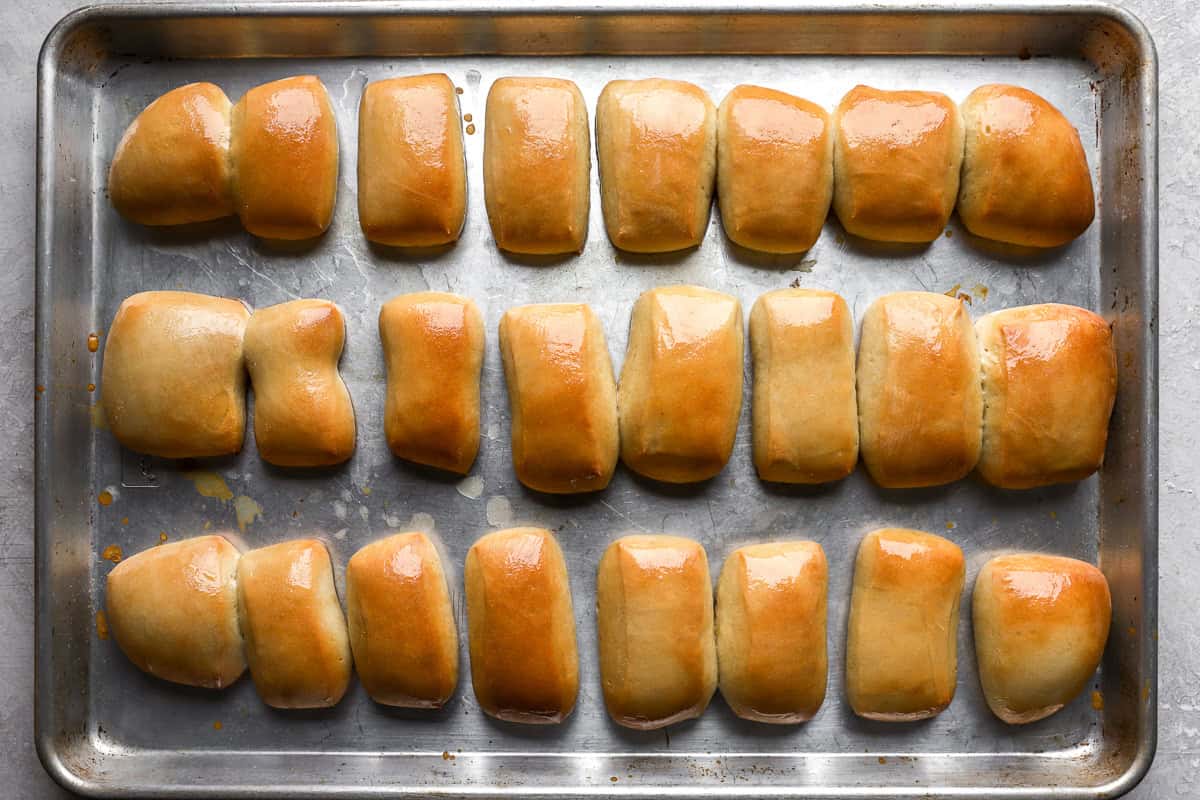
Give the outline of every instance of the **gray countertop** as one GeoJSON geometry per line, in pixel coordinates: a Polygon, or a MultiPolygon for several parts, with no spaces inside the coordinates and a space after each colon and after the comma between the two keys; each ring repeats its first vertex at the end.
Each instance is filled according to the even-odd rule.
{"type": "MultiPolygon", "coordinates": [[[[1160,273],[1162,277],[1160,317],[1161,410],[1160,497],[1160,620],[1159,739],[1157,757],[1149,775],[1131,798],[1200,797],[1200,655],[1200,622],[1185,574],[1200,561],[1200,534],[1184,522],[1196,499],[1197,482],[1189,477],[1200,463],[1200,450],[1187,411],[1200,391],[1200,341],[1191,337],[1200,302],[1200,241],[1200,141],[1196,130],[1200,115],[1193,99],[1200,94],[1200,17],[1189,0],[1128,0],[1122,4],[1142,18],[1155,38],[1160,58],[1160,273]]],[[[42,771],[33,746],[33,332],[36,58],[43,38],[60,16],[82,4],[73,0],[21,1],[0,8],[0,71],[7,95],[6,130],[0,144],[0,294],[9,299],[0,310],[0,396],[0,484],[0,692],[0,795],[16,798],[66,797],[42,771]]]]}

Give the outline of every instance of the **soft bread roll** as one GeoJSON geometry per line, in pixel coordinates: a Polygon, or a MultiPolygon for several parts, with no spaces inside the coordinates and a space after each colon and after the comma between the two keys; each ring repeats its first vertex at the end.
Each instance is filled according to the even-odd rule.
{"type": "Polygon", "coordinates": [[[336,705],[346,691],[351,673],[352,660],[345,619],[336,593],[331,561],[324,544],[314,539],[298,539],[251,551],[243,555],[238,572],[238,595],[241,626],[247,660],[255,687],[264,703],[277,708],[318,708],[336,705]]]}
{"type": "Polygon", "coordinates": [[[493,235],[499,248],[516,253],[539,254],[577,253],[583,250],[587,235],[590,194],[590,140],[586,102],[575,83],[559,78],[501,78],[492,85],[487,98],[484,145],[484,179],[486,207],[493,235]]]}
{"type": "Polygon", "coordinates": [[[245,426],[245,376],[243,356],[244,333],[250,313],[240,301],[184,292],[154,291],[132,295],[123,301],[112,322],[105,347],[101,381],[107,424],[121,445],[140,453],[170,458],[202,457],[232,454],[241,450],[245,426]]]}
{"type": "Polygon", "coordinates": [[[781,253],[808,251],[817,240],[828,213],[833,193],[833,137],[827,111],[809,101],[766,88],[741,84],[727,95],[718,109],[717,136],[717,171],[718,199],[723,226],[727,236],[738,245],[756,250],[781,253]]]}
{"type": "Polygon", "coordinates": [[[1109,630],[1112,609],[1109,588],[1104,575],[1093,565],[1065,557],[1020,552],[991,559],[978,574],[973,595],[973,618],[976,653],[984,693],[990,708],[1004,722],[1021,725],[1051,716],[1083,691],[1101,661],[1109,630]]]}
{"type": "Polygon", "coordinates": [[[501,720],[532,724],[558,724],[572,712],[578,691],[578,661],[573,612],[565,560],[551,532],[535,528],[514,528],[485,535],[470,548],[464,566],[472,680],[476,697],[483,711],[501,720]]]}
{"type": "Polygon", "coordinates": [[[867,535],[861,542],[856,559],[848,627],[846,658],[846,686],[849,703],[858,716],[883,721],[912,721],[933,717],[949,706],[955,694],[957,661],[957,629],[965,566],[961,549],[946,539],[920,531],[882,528],[867,535]]]}
{"type": "Polygon", "coordinates": [[[238,619],[236,574],[240,555],[236,547],[220,535],[208,535],[154,547],[122,560],[107,576],[106,610],[109,627],[122,652],[142,671],[166,680],[198,687],[221,689],[235,682],[246,668],[238,619]]]}
{"type": "Polygon", "coordinates": [[[345,322],[339,307],[329,300],[301,299],[257,310],[248,323],[245,336],[245,357],[255,395],[254,431],[258,450],[264,461],[281,466],[313,467],[339,464],[351,457],[355,448],[355,417],[350,394],[337,368],[345,340],[345,322]]]}
{"type": "Polygon", "coordinates": [[[849,233],[871,240],[924,243],[939,238],[954,208],[958,192],[964,140],[963,123],[957,106],[942,93],[914,91],[883,91],[860,85],[851,90],[842,100],[835,113],[834,186],[833,206],[841,223],[849,233]]]}
{"type": "Polygon", "coordinates": [[[115,209],[128,219],[146,225],[172,225],[216,219],[234,214],[230,160],[230,125],[231,103],[223,91],[212,83],[192,83],[167,92],[148,105],[127,128],[116,149],[108,176],[108,192],[115,209]]]}
{"type": "Polygon", "coordinates": [[[618,80],[607,83],[599,98],[596,113],[596,132],[602,206],[608,236],[615,247],[632,252],[668,252],[700,244],[708,226],[716,166],[716,110],[705,91],[687,82],[654,78],[636,81],[618,80]]]}
{"type": "Polygon", "coordinates": [[[541,492],[568,493],[595,491],[607,487],[615,468],[619,446],[616,392],[613,371],[601,323],[587,304],[534,304],[507,310],[499,325],[499,338],[512,416],[512,458],[517,477],[524,485],[541,492]]]}
{"type": "Polygon", "coordinates": [[[397,296],[385,303],[380,312],[379,327],[388,377],[384,416],[385,435],[391,451],[397,457],[461,474],[469,472],[480,446],[480,377],[483,360],[484,332],[482,318],[474,301],[457,295],[437,292],[422,292],[397,296]]]}
{"type": "Polygon", "coordinates": [[[391,246],[436,246],[456,241],[462,229],[466,211],[466,176],[463,136],[458,103],[453,84],[445,73],[392,78],[368,84],[363,92],[359,113],[358,189],[359,221],[368,240],[391,246]]]}
{"type": "Polygon", "coordinates": [[[728,555],[719,578],[716,613],[716,635],[721,693],[735,714],[745,719],[774,724],[800,723],[812,718],[825,700],[827,677],[826,619],[828,570],[824,551],[816,542],[798,541],[745,546],[728,555]]]}
{"type": "Polygon", "coordinates": [[[339,151],[335,116],[325,86],[313,75],[287,78],[258,86],[245,93],[232,111],[232,152],[236,209],[244,227],[255,236],[284,240],[309,239],[323,234],[332,219],[337,187],[339,151]]]}
{"type": "Polygon", "coordinates": [[[957,214],[970,232],[981,237],[1028,246],[1051,247],[1065,244],[1083,233],[1094,219],[1095,204],[1091,174],[1078,132],[1058,109],[1040,96],[1017,86],[996,84],[979,87],[961,104],[965,130],[965,147],[957,214]]]}
{"type": "Polygon", "coordinates": [[[980,451],[982,416],[979,359],[974,330],[962,300],[928,292],[900,292],[883,296],[873,303],[863,318],[857,365],[857,386],[862,458],[873,480],[884,488],[912,488],[950,483],[967,475],[977,463],[980,451]]]}
{"type": "Polygon", "coordinates": [[[752,414],[754,459],[758,474],[764,480],[791,483],[819,483],[841,479],[854,470],[858,457],[859,436],[855,384],[854,330],[850,311],[843,298],[833,292],[797,288],[777,290],[761,295],[750,313],[750,338],[754,367],[752,414]]]}
{"type": "Polygon", "coordinates": [[[439,553],[427,535],[421,532],[399,533],[364,546],[350,560],[345,571],[348,629],[357,675],[371,698],[384,705],[419,708],[439,708],[452,696],[458,681],[458,641],[451,601],[439,553]]]}
{"type": "Polygon", "coordinates": [[[987,482],[1002,488],[1021,489],[1084,479],[1102,465],[1116,389],[1117,368],[1110,327],[1101,317],[1084,309],[1062,304],[1042,304],[1002,310],[980,318],[975,324],[981,355],[984,406],[982,448],[978,471],[987,482]]]}
{"type": "Polygon", "coordinates": [[[632,535],[617,540],[606,549],[599,566],[597,578],[597,623],[602,684],[607,711],[615,722],[626,727],[645,730],[656,729],[701,715],[707,706],[717,685],[717,664],[713,624],[713,598],[706,553],[700,543],[680,537],[660,535],[632,535]]]}
{"type": "Polygon", "coordinates": [[[743,376],[743,326],[740,302],[732,296],[694,286],[677,285],[653,289],[641,294],[633,309],[628,344],[618,392],[622,460],[631,470],[661,481],[681,483],[705,480],[720,472],[731,454],[741,408],[743,376]]]}

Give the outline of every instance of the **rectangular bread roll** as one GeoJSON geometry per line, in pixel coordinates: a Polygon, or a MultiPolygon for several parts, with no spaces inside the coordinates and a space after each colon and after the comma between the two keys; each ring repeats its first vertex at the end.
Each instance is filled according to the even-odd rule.
{"type": "Polygon", "coordinates": [[[238,594],[240,619],[251,676],[263,703],[278,708],[318,708],[336,705],[345,693],[351,675],[352,659],[345,619],[336,592],[331,561],[324,543],[314,539],[297,539],[251,551],[243,556],[238,569],[238,594]]]}
{"type": "Polygon", "coordinates": [[[511,252],[531,254],[581,253],[587,237],[590,196],[590,141],[586,101],[573,81],[550,78],[527,78],[509,77],[496,80],[487,96],[484,145],[484,181],[486,205],[492,232],[498,247],[511,252]]]}
{"type": "Polygon", "coordinates": [[[535,528],[515,528],[487,534],[472,546],[466,558],[465,581],[472,680],[479,706],[489,715],[506,721],[531,724],[552,724],[562,722],[573,710],[578,690],[578,660],[573,611],[565,561],[556,539],[549,531],[535,528]]]}
{"type": "Polygon", "coordinates": [[[255,395],[254,428],[258,452],[265,461],[279,466],[314,467],[338,464],[350,458],[355,449],[356,424],[350,394],[337,368],[345,341],[345,320],[337,304],[324,299],[301,299],[254,311],[245,331],[245,358],[255,395]]]}
{"type": "Polygon", "coordinates": [[[419,531],[396,534],[362,547],[349,561],[346,572],[348,629],[357,675],[373,701],[390,706],[421,708],[439,708],[452,696],[458,681],[458,640],[449,591],[440,556],[427,535],[419,531]]]}
{"type": "Polygon", "coordinates": [[[814,716],[824,701],[827,681],[827,651],[826,632],[828,567],[822,546],[807,540],[745,546],[728,555],[719,578],[716,612],[716,633],[720,691],[737,716],[764,723],[783,724],[805,722],[814,716]]]}
{"type": "Polygon", "coordinates": [[[661,728],[703,714],[717,685],[717,664],[713,623],[712,589],[705,549],[697,542],[680,537],[660,535],[632,535],[617,540],[608,547],[599,565],[597,580],[597,622],[601,676],[606,707],[613,720],[622,726],[644,730],[661,728]]]}
{"type": "Polygon", "coordinates": [[[754,461],[760,478],[771,481],[810,484],[842,479],[853,471],[858,458],[859,437],[855,382],[854,334],[851,313],[843,298],[832,292],[795,288],[767,292],[757,300],[750,314],[750,338],[754,367],[752,411],[754,461]]]}
{"type": "Polygon", "coordinates": [[[846,653],[846,687],[848,699],[857,716],[884,721],[913,721],[935,716],[951,704],[956,688],[958,614],[966,569],[962,551],[947,539],[919,531],[900,529],[882,529],[871,532],[861,541],[855,564],[846,653]]]}
{"type": "Polygon", "coordinates": [[[981,355],[984,402],[982,448],[977,471],[986,481],[1001,488],[1023,489],[1083,479],[1098,470],[1103,461],[1117,385],[1117,366],[1111,331],[1104,319],[1086,309],[1060,304],[1040,304],[997,311],[980,318],[975,324],[981,355]]]}
{"type": "Polygon", "coordinates": [[[246,668],[238,616],[236,574],[241,553],[221,535],[208,535],[152,547],[121,561],[107,576],[106,611],[110,629],[121,650],[140,670],[165,680],[197,687],[222,689],[237,681],[246,668]]]}
{"type": "Polygon", "coordinates": [[[368,240],[390,246],[438,246],[457,240],[464,224],[466,209],[466,172],[462,125],[454,85],[444,73],[393,78],[369,83],[363,92],[359,112],[358,201],[360,225],[368,240]]]}
{"type": "Polygon", "coordinates": [[[857,385],[860,425],[860,447],[864,463],[875,483],[886,488],[910,488],[945,484],[966,476],[975,466],[980,454],[982,407],[978,353],[973,326],[962,301],[933,292],[900,292],[883,296],[874,302],[864,315],[858,355],[857,385]]]}
{"type": "Polygon", "coordinates": [[[633,309],[626,356],[618,391],[622,461],[633,471],[654,479],[676,484],[704,480],[720,472],[731,454],[741,409],[743,381],[743,326],[740,302],[732,296],[699,287],[678,285],[653,289],[641,294],[633,309]]]}
{"type": "Polygon", "coordinates": [[[829,211],[833,193],[833,137],[828,113],[818,105],[785,93],[756,86],[739,85],[726,96],[718,110],[717,135],[717,171],[718,199],[723,227],[730,240],[744,247],[767,252],[784,253],[808,251],[817,240],[829,211]]]}
{"type": "Polygon", "coordinates": [[[632,252],[668,252],[698,245],[707,231],[716,167],[716,111],[707,94],[696,85],[680,81],[654,78],[636,81],[618,80],[607,83],[599,98],[596,113],[596,132],[602,206],[608,236],[615,247],[632,252]]]}
{"type": "Polygon", "coordinates": [[[953,211],[957,197],[964,144],[964,130],[958,106],[942,93],[917,91],[885,91],[858,85],[843,97],[835,113],[834,188],[833,206],[845,231],[865,239],[901,242],[931,242],[941,235],[953,211]]]}
{"type": "Polygon", "coordinates": [[[337,188],[339,157],[336,118],[325,87],[316,76],[306,75],[282,79],[250,89],[232,110],[232,142],[233,184],[236,209],[244,227],[254,235],[270,239],[299,240],[320,236],[328,228],[333,214],[337,188]]]}
{"type": "Polygon", "coordinates": [[[468,473],[477,456],[480,436],[480,376],[483,362],[484,332],[482,317],[474,301],[457,295],[437,292],[422,292],[396,296],[384,304],[380,312],[379,329],[388,377],[384,416],[385,433],[390,449],[397,457],[461,474],[468,473]]]}
{"type": "Polygon", "coordinates": [[[507,311],[499,324],[499,338],[512,416],[512,457],[518,479],[529,488],[548,493],[571,493],[601,490],[607,486],[615,469],[619,446],[615,380],[601,322],[586,304],[567,303],[520,306],[507,311]]]}
{"type": "Polygon", "coordinates": [[[244,333],[251,313],[241,301],[185,292],[151,291],[128,296],[121,304],[111,324],[105,346],[101,379],[102,402],[110,430],[122,445],[136,452],[168,458],[191,458],[234,454],[241,450],[245,429],[244,333]]]}

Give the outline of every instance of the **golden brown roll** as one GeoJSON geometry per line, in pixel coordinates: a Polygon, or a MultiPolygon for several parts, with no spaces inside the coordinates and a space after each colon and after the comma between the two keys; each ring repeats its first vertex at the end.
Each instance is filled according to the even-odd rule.
{"type": "Polygon", "coordinates": [[[244,332],[251,312],[239,301],[186,292],[154,291],[132,295],[123,301],[110,326],[104,352],[101,386],[108,426],[121,444],[136,452],[169,458],[203,457],[232,454],[241,450],[245,427],[245,374],[243,356],[244,332]]]}
{"type": "Polygon", "coordinates": [[[738,245],[756,250],[780,253],[807,251],[816,242],[828,214],[833,193],[833,137],[827,112],[816,104],[788,94],[756,86],[739,85],[725,97],[717,112],[717,170],[718,200],[725,234],[738,245]]]}
{"type": "Polygon", "coordinates": [[[1019,553],[992,558],[980,571],[973,594],[974,637],[981,682],[989,707],[1003,722],[1022,725],[1050,716],[1076,697],[1090,680],[1102,658],[1111,620],[1111,600],[1106,577],[1093,565],[1065,557],[1028,553],[1019,553]]]}
{"type": "Polygon", "coordinates": [[[388,378],[384,417],[385,434],[390,448],[396,457],[462,474],[469,472],[478,451],[480,434],[480,375],[483,361],[484,333],[482,318],[474,301],[457,295],[437,292],[421,292],[394,297],[381,308],[379,326],[388,378]]]}
{"type": "Polygon", "coordinates": [[[487,97],[484,145],[484,179],[486,207],[493,235],[499,248],[516,253],[538,254],[581,253],[587,236],[590,195],[590,140],[586,102],[576,84],[566,79],[506,77],[494,82],[487,97]]]}
{"type": "Polygon", "coordinates": [[[307,75],[288,78],[257,86],[244,94],[232,111],[232,155],[236,209],[244,227],[254,235],[270,239],[291,240],[309,239],[323,234],[332,219],[337,187],[339,151],[335,115],[325,87],[316,76],[307,75]]]}
{"type": "Polygon", "coordinates": [[[859,433],[855,387],[854,334],[851,313],[843,298],[832,292],[797,288],[771,291],[758,298],[750,314],[750,338],[754,367],[752,414],[754,459],[758,474],[763,480],[809,484],[838,480],[852,472],[858,459],[859,433]]]}
{"type": "Polygon", "coordinates": [[[399,533],[364,546],[349,561],[346,572],[347,614],[349,636],[358,677],[373,700],[384,705],[419,708],[439,708],[452,696],[458,681],[458,641],[451,601],[439,553],[427,535],[421,532],[399,533]]]}
{"type": "Polygon", "coordinates": [[[955,694],[957,661],[957,627],[965,568],[962,550],[946,539],[920,531],[882,528],[867,535],[861,542],[856,559],[849,619],[846,658],[846,686],[849,703],[858,716],[883,721],[912,721],[933,717],[949,706],[955,694]]]}
{"type": "Polygon", "coordinates": [[[253,682],[264,704],[279,708],[318,708],[336,705],[344,694],[351,676],[352,660],[345,619],[337,597],[331,561],[324,544],[314,539],[297,539],[244,553],[238,569],[238,594],[241,629],[245,642],[245,651],[253,682]]]}
{"type": "Polygon", "coordinates": [[[660,535],[631,535],[617,540],[608,547],[600,563],[597,578],[597,621],[602,688],[608,713],[619,725],[642,730],[656,729],[701,715],[707,706],[717,685],[717,664],[713,624],[713,598],[706,553],[700,543],[680,537],[660,535]]]}
{"type": "Polygon", "coordinates": [[[487,534],[471,547],[466,558],[465,581],[472,679],[476,697],[483,711],[501,720],[532,724],[558,724],[573,711],[578,689],[578,661],[573,611],[565,561],[551,532],[535,528],[515,528],[487,534]]]}
{"type": "Polygon", "coordinates": [[[391,246],[433,246],[451,243],[459,237],[466,214],[466,178],[463,136],[458,103],[453,84],[444,73],[392,78],[368,84],[363,92],[359,113],[358,200],[360,224],[367,240],[391,246]]]}
{"type": "Polygon", "coordinates": [[[986,481],[1001,488],[1022,489],[1083,479],[1097,470],[1103,462],[1110,417],[1115,400],[1117,369],[1111,331],[1104,319],[1086,309],[1060,304],[1043,304],[1000,310],[979,319],[975,326],[979,342],[984,402],[982,449],[977,471],[986,481]]]}
{"type": "Polygon", "coordinates": [[[507,310],[499,325],[499,337],[512,415],[512,457],[517,477],[524,485],[544,493],[569,493],[595,491],[607,487],[615,468],[619,446],[615,380],[601,322],[585,303],[526,305],[507,310]]]}
{"type": "Polygon", "coordinates": [[[965,130],[965,147],[957,214],[970,232],[981,237],[1022,245],[1048,247],[1065,244],[1083,233],[1094,219],[1095,204],[1091,174],[1078,132],[1058,109],[1043,98],[1023,88],[1000,84],[980,86],[961,104],[965,130]]]}
{"type": "Polygon", "coordinates": [[[980,451],[982,412],[978,350],[971,321],[961,300],[930,292],[900,292],[883,296],[873,303],[863,318],[857,365],[857,383],[862,459],[875,483],[887,488],[912,488],[950,483],[967,475],[977,463],[980,451]]]}
{"type": "Polygon", "coordinates": [[[212,83],[192,83],[169,91],[149,104],[128,127],[117,146],[108,177],[108,194],[115,208],[127,219],[146,225],[172,225],[216,219],[234,214],[230,160],[230,129],[231,103],[223,91],[212,83]]]}
{"type": "Polygon", "coordinates": [[[599,98],[596,113],[596,131],[603,214],[609,238],[615,247],[632,252],[668,252],[700,244],[708,226],[716,166],[716,110],[705,91],[687,82],[654,78],[636,81],[618,80],[607,83],[599,98]]]}
{"type": "Polygon", "coordinates": [[[902,242],[931,242],[940,236],[954,208],[958,192],[965,131],[958,107],[942,93],[914,91],[883,91],[860,85],[851,90],[842,100],[835,113],[834,184],[833,207],[847,232],[867,239],[902,242]]]}
{"type": "Polygon", "coordinates": [[[740,302],[732,296],[695,286],[676,285],[653,289],[641,294],[633,309],[628,344],[618,392],[622,460],[631,470],[661,481],[681,483],[705,480],[720,472],[731,454],[741,408],[743,376],[743,328],[740,302]]]}
{"type": "Polygon", "coordinates": [[[163,679],[192,686],[221,689],[235,682],[246,668],[238,619],[236,576],[240,555],[238,549],[220,535],[208,535],[153,547],[121,561],[107,576],[106,614],[110,629],[121,650],[139,669],[163,679]]]}
{"type": "Polygon", "coordinates": [[[822,546],[809,540],[745,546],[728,555],[719,579],[716,612],[716,635],[721,693],[735,714],[745,719],[774,724],[800,723],[811,719],[822,705],[826,693],[827,673],[826,620],[828,569],[822,546]]]}
{"type": "Polygon", "coordinates": [[[254,430],[258,451],[265,461],[280,466],[315,467],[341,463],[351,457],[355,448],[355,417],[350,394],[337,368],[345,340],[345,322],[339,307],[329,300],[301,299],[254,311],[245,333],[245,359],[255,394],[254,430]]]}

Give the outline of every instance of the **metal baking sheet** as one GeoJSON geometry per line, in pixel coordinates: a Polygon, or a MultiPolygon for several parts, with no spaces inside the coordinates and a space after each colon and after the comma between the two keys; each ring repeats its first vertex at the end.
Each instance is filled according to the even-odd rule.
{"type": "Polygon", "coordinates": [[[48,37],[39,65],[37,405],[37,746],[49,773],[76,792],[109,797],[523,796],[911,796],[1100,797],[1134,786],[1152,759],[1155,733],[1156,517],[1156,61],[1146,29],[1126,12],[1095,4],[874,3],[866,7],[770,2],[748,7],[512,0],[477,5],[455,2],[107,6],[71,14],[48,37]],[[619,470],[607,492],[579,498],[547,497],[521,488],[510,469],[508,412],[495,332],[508,306],[538,301],[587,300],[603,320],[615,365],[621,364],[632,302],[643,289],[674,282],[696,283],[736,294],[747,312],[758,294],[792,284],[842,292],[858,318],[875,296],[902,289],[964,292],[976,313],[1051,299],[1095,308],[1114,323],[1121,384],[1104,471],[1082,483],[1029,492],[1001,492],[968,480],[938,489],[885,492],[862,472],[819,489],[766,485],[752,471],[747,403],[731,464],[715,479],[693,487],[664,487],[619,470]],[[638,256],[616,253],[605,238],[594,169],[588,246],[579,258],[519,259],[496,251],[483,207],[481,163],[483,99],[495,78],[516,74],[551,75],[576,80],[592,108],[607,80],[658,75],[695,81],[718,101],[738,82],[785,89],[831,107],[855,83],[940,90],[959,100],[978,84],[1000,81],[1028,85],[1062,108],[1081,133],[1098,186],[1099,217],[1084,237],[1062,249],[1036,254],[975,240],[955,222],[929,247],[879,246],[847,237],[832,218],[813,251],[798,257],[760,256],[730,245],[715,212],[702,247],[678,255],[638,256]],[[340,705],[327,711],[280,712],[262,706],[248,677],[223,693],[183,689],[141,675],[97,629],[110,544],[129,552],[210,530],[230,530],[248,547],[313,533],[326,539],[340,568],[358,547],[391,531],[434,529],[449,552],[460,631],[464,628],[459,568],[470,542],[487,531],[517,522],[554,528],[567,555],[578,623],[582,684],[576,712],[558,728],[529,728],[490,720],[473,701],[464,640],[462,685],[441,712],[404,712],[375,706],[356,683],[340,705]],[[1115,620],[1101,671],[1080,699],[1044,722],[1014,729],[990,716],[979,688],[971,638],[969,590],[963,603],[957,697],[948,711],[928,722],[896,725],[859,720],[844,703],[842,663],[853,552],[862,533],[881,525],[911,526],[949,535],[968,556],[968,588],[983,561],[1006,547],[1044,550],[1099,561],[1113,587],[1115,620]],[[605,545],[627,531],[679,532],[704,542],[715,574],[727,553],[742,543],[794,535],[818,540],[830,560],[830,692],[820,715],[806,725],[778,728],[739,721],[718,696],[701,719],[649,734],[616,728],[603,711],[595,647],[594,571],[605,545]],[[358,452],[346,466],[312,473],[275,469],[258,460],[252,436],[238,457],[175,465],[124,453],[95,421],[104,331],[122,297],[152,287],[241,297],[257,307],[307,295],[335,299],[348,315],[348,344],[342,366],[358,415],[358,452]],[[216,81],[233,99],[255,84],[297,73],[316,73],[332,92],[342,151],[337,213],[329,233],[313,244],[281,245],[254,240],[232,221],[156,231],[121,221],[104,197],[107,164],[121,131],[146,103],[177,84],[216,81]],[[431,71],[448,72],[477,131],[467,137],[469,211],[462,239],[452,247],[411,253],[373,247],[362,238],[356,215],[356,105],[368,80],[431,71]],[[384,373],[375,320],[381,303],[394,294],[430,288],[464,293],[477,300],[487,319],[482,454],[467,480],[452,480],[392,459],[382,433],[384,373]]]}

